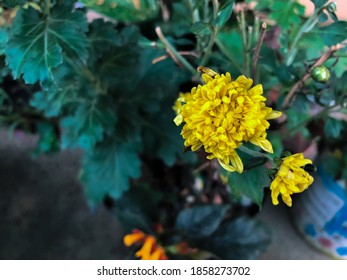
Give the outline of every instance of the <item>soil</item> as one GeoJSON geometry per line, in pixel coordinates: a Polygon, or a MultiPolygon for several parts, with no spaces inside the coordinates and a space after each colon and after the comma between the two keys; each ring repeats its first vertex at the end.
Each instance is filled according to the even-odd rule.
{"type": "Polygon", "coordinates": [[[9,139],[7,131],[1,129],[0,137],[0,259],[124,259],[125,249],[122,244],[122,232],[116,219],[108,210],[101,206],[95,209],[88,206],[83,193],[83,188],[77,178],[79,170],[80,153],[69,151],[61,152],[55,155],[45,156],[39,156],[36,160],[32,155],[32,151],[35,147],[37,137],[16,132],[13,139],[9,139]]]}

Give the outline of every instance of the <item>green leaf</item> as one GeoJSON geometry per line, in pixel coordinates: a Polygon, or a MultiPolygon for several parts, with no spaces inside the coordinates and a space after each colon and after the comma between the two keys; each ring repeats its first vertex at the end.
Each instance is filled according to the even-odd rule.
{"type": "Polygon", "coordinates": [[[85,63],[88,56],[88,42],[84,33],[86,32],[88,27],[86,19],[83,13],[78,11],[72,12],[72,7],[69,5],[63,5],[52,9],[50,16],[44,17],[32,8],[24,9],[19,10],[13,23],[11,30],[11,35],[5,51],[6,57],[6,62],[9,66],[15,79],[19,78],[23,74],[24,81],[30,84],[38,81],[42,82],[51,77],[51,70],[63,63],[63,56],[67,56],[79,63],[85,63]]]}
{"type": "Polygon", "coordinates": [[[132,186],[128,191],[123,194],[121,198],[115,201],[115,208],[117,216],[121,221],[123,226],[125,226],[128,231],[130,231],[135,228],[141,230],[143,230],[147,233],[151,233],[153,230],[152,226],[159,220],[160,212],[158,209],[163,198],[165,194],[154,189],[150,187],[144,186],[132,186]]]}
{"type": "Polygon", "coordinates": [[[278,25],[282,28],[284,29],[288,29],[294,25],[295,26],[300,24],[301,22],[301,17],[303,17],[305,13],[305,7],[297,2],[293,0],[279,0],[274,2],[272,6],[270,7],[272,11],[269,17],[274,20],[275,20],[278,25]]]}
{"type": "Polygon", "coordinates": [[[267,170],[265,166],[259,166],[261,167],[254,168],[246,172],[240,174],[236,172],[228,173],[228,183],[230,187],[232,194],[240,195],[241,194],[246,196],[254,202],[261,208],[262,203],[264,194],[264,187],[269,187],[270,183],[269,177],[267,175],[267,170]]]}
{"type": "Polygon", "coordinates": [[[91,59],[90,63],[90,67],[100,82],[110,88],[115,88],[118,95],[124,94],[126,97],[129,93],[129,88],[135,87],[134,79],[137,79],[137,72],[140,67],[139,64],[139,46],[138,48],[139,30],[135,27],[125,27],[117,36],[119,42],[117,46],[113,46],[98,59],[91,59]],[[128,79],[131,75],[132,79],[128,79]]]}
{"type": "Polygon", "coordinates": [[[83,0],[79,2],[84,3],[87,7],[116,20],[120,21],[129,22],[135,22],[148,20],[158,15],[159,10],[159,6],[158,1],[154,0],[131,0],[133,1],[125,0],[106,0],[102,1],[88,0],[83,0]]]}
{"type": "Polygon", "coordinates": [[[211,26],[209,23],[202,22],[198,22],[194,24],[193,24],[191,28],[191,32],[197,35],[210,35],[212,33],[211,26]]]}
{"type": "Polygon", "coordinates": [[[81,176],[81,180],[85,186],[87,197],[94,203],[100,202],[104,197],[107,194],[116,199],[120,198],[123,193],[129,189],[129,178],[138,178],[141,173],[141,162],[139,158],[138,152],[140,149],[140,144],[137,140],[137,136],[120,143],[115,139],[110,138],[100,144],[92,151],[88,153],[84,156],[81,176]]]}
{"type": "Polygon", "coordinates": [[[73,83],[61,89],[55,89],[52,87],[46,90],[35,93],[30,100],[30,105],[39,110],[43,112],[46,117],[58,117],[61,113],[67,104],[69,104],[76,99],[78,94],[77,89],[73,83]]]}
{"type": "Polygon", "coordinates": [[[92,57],[96,59],[102,56],[105,52],[110,50],[111,47],[120,45],[120,36],[115,29],[113,24],[109,22],[105,22],[101,19],[95,19],[90,25],[88,34],[88,38],[90,42],[90,48],[91,48],[90,52],[92,57]]]}
{"type": "Polygon", "coordinates": [[[152,156],[156,156],[162,159],[166,164],[170,166],[174,164],[178,156],[183,154],[184,148],[183,142],[180,133],[180,128],[175,125],[173,121],[175,115],[173,111],[170,106],[163,105],[166,107],[159,112],[151,115],[146,118],[146,120],[143,120],[143,141],[145,146],[145,150],[147,154],[152,156]]]}
{"type": "Polygon", "coordinates": [[[330,47],[339,43],[340,43],[345,40],[347,31],[347,22],[345,21],[338,21],[326,26],[318,27],[312,30],[310,33],[316,34],[320,36],[323,40],[325,44],[330,47]]]}
{"type": "Polygon", "coordinates": [[[6,30],[2,28],[0,28],[0,55],[3,55],[6,47],[7,41],[8,43],[9,36],[7,30],[6,30]]]}
{"type": "Polygon", "coordinates": [[[222,224],[214,234],[207,239],[203,240],[199,244],[202,248],[212,252],[222,259],[231,260],[235,260],[256,259],[267,248],[271,241],[271,235],[269,229],[262,223],[253,218],[245,217],[241,217],[226,223],[222,224]]]}
{"type": "Polygon", "coordinates": [[[38,142],[37,147],[34,153],[38,155],[42,153],[49,153],[59,151],[59,140],[53,124],[46,122],[38,122],[37,125],[37,131],[40,137],[39,138],[38,142]]]}
{"type": "Polygon", "coordinates": [[[324,49],[325,45],[322,37],[317,34],[311,33],[304,33],[298,44],[299,47],[306,52],[306,56],[307,60],[316,59],[321,56],[322,52],[324,49]],[[307,48],[308,44],[311,47],[307,48]]]}
{"type": "Polygon", "coordinates": [[[328,1],[329,0],[311,0],[311,2],[313,2],[315,6],[315,8],[316,10],[324,6],[328,1]]]}
{"type": "Polygon", "coordinates": [[[61,127],[63,131],[61,142],[62,148],[76,148],[78,147],[88,151],[93,149],[97,143],[102,141],[105,135],[111,135],[114,131],[116,123],[116,108],[109,96],[100,96],[89,102],[79,104],[77,109],[74,115],[65,117],[61,121],[61,127]]]}
{"type": "Polygon", "coordinates": [[[229,20],[232,14],[234,6],[235,0],[228,0],[221,8],[219,12],[218,13],[218,24],[217,24],[219,28],[223,27],[225,23],[229,20]]]}
{"type": "Polygon", "coordinates": [[[337,157],[330,153],[326,153],[321,156],[319,164],[324,170],[324,171],[335,178],[337,178],[341,171],[341,169],[344,169],[345,171],[345,168],[343,168],[343,160],[337,157]]]}
{"type": "Polygon", "coordinates": [[[4,6],[9,8],[13,8],[17,6],[21,6],[25,5],[28,1],[29,0],[6,0],[2,1],[4,6]]]}
{"type": "Polygon", "coordinates": [[[309,133],[306,127],[306,124],[310,117],[307,111],[302,111],[292,108],[291,108],[286,111],[287,115],[287,128],[291,135],[295,135],[296,133],[300,133],[305,136],[309,135],[309,133]]]}
{"type": "Polygon", "coordinates": [[[206,205],[204,206],[197,206],[183,210],[179,213],[177,218],[176,225],[176,229],[184,231],[188,238],[192,240],[199,238],[207,237],[211,235],[218,227],[222,221],[227,210],[228,210],[228,206],[222,205],[206,205]]]}
{"type": "Polygon", "coordinates": [[[337,138],[340,136],[343,129],[344,128],[343,121],[328,117],[325,122],[324,128],[324,132],[327,137],[337,138]]]}
{"type": "Polygon", "coordinates": [[[230,32],[222,32],[218,34],[218,41],[222,44],[224,48],[223,49],[227,52],[227,56],[232,63],[237,65],[240,69],[242,64],[243,66],[243,50],[242,39],[241,35],[237,32],[236,31],[232,31],[230,32]]]}

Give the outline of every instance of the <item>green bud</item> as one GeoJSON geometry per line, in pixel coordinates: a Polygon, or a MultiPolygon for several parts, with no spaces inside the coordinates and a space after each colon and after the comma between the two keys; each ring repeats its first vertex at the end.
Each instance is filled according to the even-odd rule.
{"type": "Polygon", "coordinates": [[[305,171],[309,172],[310,173],[316,172],[317,169],[315,165],[311,164],[308,164],[303,167],[305,171]]]}
{"type": "Polygon", "coordinates": [[[312,72],[312,77],[315,81],[322,82],[327,82],[330,78],[330,72],[327,67],[326,67],[322,65],[315,67],[312,72]]]}
{"type": "Polygon", "coordinates": [[[335,13],[337,9],[337,6],[335,2],[330,2],[327,6],[327,10],[330,12],[335,13]]]}
{"type": "Polygon", "coordinates": [[[272,169],[268,169],[267,171],[267,175],[272,179],[275,178],[276,175],[278,171],[278,169],[274,169],[276,168],[272,169]]]}
{"type": "Polygon", "coordinates": [[[282,152],[280,157],[283,158],[287,157],[292,155],[291,152],[287,151],[284,151],[282,152]]]}

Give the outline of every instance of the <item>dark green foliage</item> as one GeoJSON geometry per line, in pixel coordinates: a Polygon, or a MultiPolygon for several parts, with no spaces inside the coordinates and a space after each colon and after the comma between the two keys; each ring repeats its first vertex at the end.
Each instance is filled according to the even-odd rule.
{"type": "Polygon", "coordinates": [[[181,211],[177,217],[176,228],[183,231],[189,239],[193,240],[210,236],[218,228],[224,217],[227,210],[228,210],[228,206],[222,205],[207,205],[205,206],[198,206],[181,211]]]}
{"type": "Polygon", "coordinates": [[[260,222],[255,219],[244,217],[240,217],[222,225],[210,236],[208,242],[199,242],[200,246],[205,249],[212,252],[222,259],[226,259],[230,260],[235,259],[241,260],[248,259],[256,259],[267,247],[271,241],[271,237],[269,229],[260,222]]]}
{"type": "Polygon", "coordinates": [[[59,140],[57,136],[58,136],[55,128],[53,124],[52,123],[44,122],[39,122],[37,125],[37,131],[40,136],[35,154],[45,153],[49,153],[59,151],[59,140]]]}
{"type": "Polygon", "coordinates": [[[24,5],[29,1],[27,0],[2,0],[4,1],[0,1],[0,4],[2,4],[6,7],[11,8],[13,8],[20,5],[24,5]]]}
{"type": "Polygon", "coordinates": [[[4,29],[0,29],[0,54],[1,56],[4,52],[6,47],[6,45],[8,41],[8,32],[4,29]]]}
{"type": "Polygon", "coordinates": [[[230,18],[232,14],[234,6],[235,0],[227,0],[229,1],[225,1],[224,5],[221,7],[219,12],[218,13],[218,21],[217,26],[220,28],[224,26],[225,24],[230,18]]]}
{"type": "Polygon", "coordinates": [[[311,0],[311,2],[313,2],[315,6],[315,9],[319,9],[320,8],[328,2],[328,0],[311,0]]]}
{"type": "MultiPolygon", "coordinates": [[[[266,167],[264,165],[251,169],[241,174],[235,172],[227,174],[229,178],[228,183],[231,189],[233,195],[244,195],[251,199],[254,202],[261,208],[262,203],[264,194],[264,188],[269,187],[270,183],[269,178],[266,173],[266,167]]],[[[250,161],[254,161],[254,159],[250,161]]]]}
{"type": "Polygon", "coordinates": [[[82,171],[81,175],[81,179],[86,188],[87,197],[94,203],[101,202],[105,196],[107,194],[114,198],[120,198],[123,193],[129,189],[129,178],[139,178],[141,171],[141,164],[138,153],[141,148],[140,142],[135,139],[128,139],[128,141],[119,143],[116,139],[110,138],[105,141],[94,148],[92,152],[87,152],[84,158],[82,171]]]}
{"type": "Polygon", "coordinates": [[[344,124],[342,120],[338,120],[330,117],[328,117],[325,122],[324,128],[324,132],[327,137],[337,138],[339,137],[344,126],[344,124]]]}
{"type": "Polygon", "coordinates": [[[243,217],[236,218],[229,220],[224,218],[228,207],[221,205],[213,205],[209,206],[196,206],[186,210],[181,211],[178,216],[176,227],[183,235],[187,236],[193,246],[197,246],[214,254],[219,258],[224,259],[255,259],[267,247],[271,240],[269,230],[260,222],[254,219],[243,217]]]}
{"type": "Polygon", "coordinates": [[[316,34],[317,34],[322,38],[324,43],[328,46],[337,45],[335,44],[340,43],[345,39],[345,35],[347,31],[347,22],[343,21],[338,21],[326,26],[320,27],[312,30],[311,33],[316,34]]]}
{"type": "Polygon", "coordinates": [[[69,57],[75,59],[77,63],[85,63],[88,56],[88,42],[84,33],[87,31],[88,27],[84,14],[78,11],[71,12],[71,5],[63,5],[58,8],[54,9],[51,14],[44,17],[37,11],[32,8],[22,9],[18,12],[11,29],[11,37],[6,47],[5,53],[7,62],[12,71],[14,78],[19,78],[22,74],[26,83],[34,83],[38,81],[43,82],[49,78],[52,78],[52,70],[63,63],[63,57],[67,55],[69,57]]]}
{"type": "Polygon", "coordinates": [[[116,120],[116,108],[112,102],[111,98],[107,96],[101,96],[98,98],[92,99],[80,105],[77,109],[74,115],[66,117],[61,120],[61,127],[64,132],[61,142],[62,148],[76,148],[80,147],[88,151],[93,149],[97,143],[102,141],[105,134],[110,136],[115,132],[116,120]]]}
{"type": "Polygon", "coordinates": [[[278,25],[284,29],[287,29],[294,25],[300,24],[301,20],[301,18],[300,17],[304,15],[305,7],[300,4],[296,1],[292,0],[282,0],[280,1],[275,1],[271,7],[272,11],[270,18],[274,19],[278,25]]]}

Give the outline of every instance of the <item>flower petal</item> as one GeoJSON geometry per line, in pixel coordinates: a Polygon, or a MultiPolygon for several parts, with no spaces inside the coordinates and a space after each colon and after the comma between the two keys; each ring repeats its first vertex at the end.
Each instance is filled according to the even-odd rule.
{"type": "Polygon", "coordinates": [[[282,112],[273,110],[272,109],[271,113],[270,113],[266,116],[266,120],[274,119],[279,118],[282,114],[282,112]]]}

